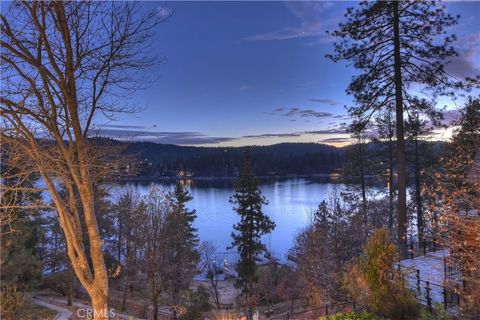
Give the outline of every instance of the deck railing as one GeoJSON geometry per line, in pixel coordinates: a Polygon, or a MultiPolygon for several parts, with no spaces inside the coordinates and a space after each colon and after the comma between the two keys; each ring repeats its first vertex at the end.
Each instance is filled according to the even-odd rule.
{"type": "Polygon", "coordinates": [[[398,246],[400,254],[400,260],[408,259],[412,259],[420,256],[424,256],[428,253],[435,252],[444,248],[436,242],[438,241],[429,240],[425,240],[420,242],[413,241],[403,245],[398,246]]]}
{"type": "Polygon", "coordinates": [[[412,272],[406,272],[400,269],[399,274],[404,285],[414,293],[418,302],[427,307],[431,311],[433,310],[433,306],[437,303],[442,303],[445,309],[460,306],[459,284],[451,285],[433,283],[430,281],[423,279],[420,270],[416,270],[412,272]],[[435,291],[441,293],[441,301],[436,300],[436,295],[432,293],[435,291]]]}
{"type": "Polygon", "coordinates": [[[463,281],[463,277],[460,266],[460,261],[452,256],[447,256],[449,257],[444,257],[444,270],[445,280],[450,280],[456,282],[461,282],[463,281]]]}
{"type": "MultiPolygon", "coordinates": [[[[416,300],[424,306],[431,312],[433,311],[435,304],[441,303],[445,309],[451,312],[455,315],[454,319],[471,320],[479,320],[478,316],[474,316],[467,314],[459,314],[461,305],[461,296],[460,292],[465,284],[464,281],[445,281],[449,278],[445,279],[442,284],[434,283],[423,278],[424,277],[418,269],[414,270],[407,267],[403,269],[399,263],[398,269],[391,273],[392,277],[399,277],[403,284],[414,293],[416,300]]],[[[457,277],[461,274],[455,266],[451,268],[451,273],[452,277],[457,277]]]]}

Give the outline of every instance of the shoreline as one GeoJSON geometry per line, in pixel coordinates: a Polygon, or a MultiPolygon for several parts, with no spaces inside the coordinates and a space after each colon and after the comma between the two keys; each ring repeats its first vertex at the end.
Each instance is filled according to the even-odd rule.
{"type": "MultiPolygon", "coordinates": [[[[167,181],[177,181],[181,180],[188,181],[233,181],[238,178],[235,176],[224,176],[220,177],[212,176],[138,176],[136,177],[126,177],[118,179],[118,182],[144,182],[167,181]]],[[[277,180],[290,179],[320,179],[330,183],[343,183],[343,179],[339,178],[334,178],[329,174],[303,174],[299,175],[280,175],[258,176],[256,178],[261,181],[277,180]]]]}

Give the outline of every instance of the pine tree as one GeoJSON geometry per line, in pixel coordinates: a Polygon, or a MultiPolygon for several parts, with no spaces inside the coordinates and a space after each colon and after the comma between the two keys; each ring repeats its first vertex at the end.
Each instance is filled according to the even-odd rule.
{"type": "Polygon", "coordinates": [[[348,22],[339,24],[339,29],[331,33],[342,41],[335,43],[335,55],[326,55],[336,62],[340,60],[352,60],[354,67],[363,71],[358,75],[354,76],[346,92],[353,95],[356,105],[349,109],[349,113],[366,124],[377,111],[388,108],[391,104],[395,105],[396,119],[398,192],[398,241],[405,244],[407,237],[406,179],[404,129],[404,111],[416,110],[432,118],[438,117],[434,100],[429,101],[415,97],[409,89],[411,84],[421,88],[429,96],[435,97],[441,94],[454,95],[454,89],[463,87],[464,83],[460,81],[453,81],[445,71],[446,59],[457,54],[451,45],[455,40],[455,36],[447,36],[442,38],[445,28],[454,25],[458,22],[458,18],[445,12],[445,7],[438,7],[434,2],[418,1],[386,1],[366,2],[361,3],[359,8],[348,8],[345,15],[348,22]]]}
{"type": "MultiPolygon", "coordinates": [[[[41,230],[39,226],[42,221],[41,216],[41,191],[34,186],[38,177],[33,174],[23,179],[18,177],[19,168],[7,165],[2,162],[1,167],[2,183],[0,197],[0,267],[2,271],[0,278],[2,286],[9,285],[17,286],[22,290],[32,285],[41,278],[41,262],[37,257],[37,251],[41,234],[41,230]],[[15,186],[19,191],[16,192],[8,187],[15,186]]],[[[4,150],[8,147],[3,146],[4,150]]]]}
{"type": "Polygon", "coordinates": [[[423,208],[424,206],[421,191],[423,182],[422,179],[422,170],[429,165],[431,166],[436,160],[431,149],[431,145],[427,145],[422,139],[433,129],[428,126],[426,119],[422,119],[417,112],[411,112],[405,125],[408,136],[409,147],[407,150],[407,159],[410,152],[411,161],[409,158],[409,161],[414,165],[411,169],[413,178],[413,187],[412,198],[414,202],[416,211],[417,236],[420,244],[425,241],[426,237],[423,208]]]}
{"type": "Polygon", "coordinates": [[[395,195],[394,176],[394,148],[395,148],[393,139],[394,137],[395,123],[393,117],[394,117],[391,104],[388,108],[378,114],[375,120],[378,130],[378,137],[375,139],[380,142],[380,148],[379,153],[375,157],[377,160],[380,156],[380,176],[384,176],[387,172],[387,182],[389,206],[388,225],[389,230],[392,231],[393,229],[395,217],[394,216],[394,199],[395,195]],[[386,164],[382,166],[383,162],[386,164]]]}
{"type": "Polygon", "coordinates": [[[178,317],[176,306],[181,305],[182,292],[183,293],[189,290],[192,279],[196,272],[196,267],[200,257],[197,249],[199,242],[197,229],[192,226],[196,218],[196,211],[187,208],[186,204],[193,199],[189,191],[185,189],[181,181],[177,181],[175,189],[168,195],[172,205],[172,213],[168,222],[170,231],[175,230],[171,234],[171,239],[168,246],[169,255],[169,261],[174,267],[167,277],[167,287],[170,297],[170,303],[173,307],[174,318],[178,317]]]}
{"type": "Polygon", "coordinates": [[[181,181],[177,181],[174,191],[170,195],[172,198],[174,206],[174,210],[179,216],[182,228],[183,228],[182,234],[184,239],[184,244],[191,248],[196,248],[199,242],[198,235],[198,229],[194,228],[193,224],[197,216],[195,210],[191,210],[186,207],[186,204],[192,200],[193,198],[190,193],[183,185],[181,181]]]}
{"type": "Polygon", "coordinates": [[[351,125],[350,124],[349,130],[353,139],[355,140],[355,147],[349,155],[349,161],[353,167],[355,173],[360,179],[360,188],[362,199],[362,213],[364,217],[364,221],[365,227],[368,223],[367,210],[366,183],[366,172],[370,170],[368,162],[368,136],[366,132],[366,128],[361,123],[356,120],[355,119],[351,125]]]}
{"type": "Polygon", "coordinates": [[[251,301],[254,297],[254,284],[256,281],[256,264],[260,255],[266,251],[265,245],[260,241],[262,236],[269,233],[275,228],[275,224],[262,210],[262,206],[268,204],[267,200],[262,194],[253,170],[250,152],[246,151],[242,162],[239,169],[239,175],[235,185],[235,194],[231,197],[230,201],[234,206],[234,208],[241,220],[234,227],[232,247],[236,247],[240,257],[237,265],[237,269],[239,280],[238,284],[242,289],[246,298],[250,314],[255,304],[251,301]]]}

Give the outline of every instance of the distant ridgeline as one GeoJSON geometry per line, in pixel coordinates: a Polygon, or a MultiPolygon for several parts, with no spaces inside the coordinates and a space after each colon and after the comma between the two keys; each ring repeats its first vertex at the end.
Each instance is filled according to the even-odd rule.
{"type": "MultiPolygon", "coordinates": [[[[137,142],[129,144],[125,151],[128,155],[135,155],[136,158],[145,162],[139,175],[168,176],[217,177],[234,177],[237,173],[237,166],[240,162],[243,154],[247,147],[192,147],[158,144],[146,142],[137,142]]],[[[304,144],[284,143],[268,146],[253,146],[248,148],[251,152],[255,170],[256,176],[276,176],[318,174],[329,174],[336,169],[342,168],[345,157],[343,149],[321,144],[304,144]]]]}
{"type": "MultiPolygon", "coordinates": [[[[116,144],[123,145],[123,153],[132,158],[132,165],[135,165],[135,178],[145,178],[152,179],[164,177],[235,177],[237,173],[237,167],[245,150],[249,149],[252,155],[256,175],[262,177],[272,176],[315,175],[329,175],[333,173],[341,174],[351,160],[349,154],[355,153],[354,145],[339,148],[329,145],[314,143],[284,143],[266,146],[234,147],[203,147],[181,146],[148,142],[122,142],[104,138],[100,140],[108,140],[110,144],[116,144]]],[[[381,152],[382,147],[375,143],[371,143],[367,145],[370,153],[381,152]]],[[[436,150],[440,151],[440,146],[438,142],[427,142],[436,150]]]]}

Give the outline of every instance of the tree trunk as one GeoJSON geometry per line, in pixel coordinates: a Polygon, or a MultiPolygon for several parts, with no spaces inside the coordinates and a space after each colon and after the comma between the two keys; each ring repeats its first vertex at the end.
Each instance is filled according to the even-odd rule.
{"type": "Polygon", "coordinates": [[[290,319],[290,316],[293,315],[294,307],[294,298],[292,297],[291,299],[290,308],[288,316],[288,319],[290,319]]]}
{"type": "Polygon", "coordinates": [[[158,320],[158,302],[156,298],[154,298],[153,303],[153,320],[158,320]]]}
{"type": "Polygon", "coordinates": [[[363,226],[365,240],[366,239],[368,238],[368,217],[367,213],[366,190],[365,175],[363,145],[361,136],[361,132],[359,133],[358,144],[358,148],[360,163],[360,176],[361,182],[362,204],[363,226]]]}
{"type": "MultiPolygon", "coordinates": [[[[53,235],[54,248],[53,253],[55,257],[56,258],[52,259],[52,265],[51,269],[52,273],[57,273],[58,271],[58,260],[57,256],[58,252],[58,241],[59,243],[58,234],[59,234],[57,231],[55,223],[54,222],[52,229],[54,230],[53,235]]],[[[66,262],[69,263],[69,261],[66,262]]]]}
{"type": "Polygon", "coordinates": [[[68,306],[72,306],[73,284],[73,275],[72,268],[70,262],[67,262],[67,304],[68,306]]]}
{"type": "MultiPolygon", "coordinates": [[[[211,284],[214,292],[214,296],[217,307],[218,308],[220,308],[220,303],[219,299],[218,286],[217,280],[215,280],[215,278],[216,274],[214,273],[214,276],[212,277],[210,277],[211,284]]],[[[215,272],[215,270],[213,271],[214,272],[215,272]]]]}
{"type": "Polygon", "coordinates": [[[363,145],[360,139],[362,138],[359,138],[359,147],[360,167],[361,184],[362,198],[362,207],[364,219],[365,226],[365,228],[368,222],[367,212],[366,191],[365,177],[364,162],[363,145]]]}
{"type": "Polygon", "coordinates": [[[151,300],[152,304],[153,320],[158,320],[158,296],[156,279],[149,279],[152,281],[151,284],[151,300]]]}
{"type": "Polygon", "coordinates": [[[117,262],[120,266],[121,264],[121,260],[122,242],[123,226],[123,208],[122,208],[118,211],[122,212],[122,213],[119,214],[119,225],[118,234],[117,253],[117,262]]]}
{"type": "Polygon", "coordinates": [[[420,167],[418,149],[418,139],[416,136],[414,141],[415,145],[415,195],[417,211],[417,217],[418,239],[420,245],[424,240],[424,227],[423,214],[422,205],[421,188],[420,167]]]}
{"type": "Polygon", "coordinates": [[[130,245],[129,237],[127,237],[126,240],[126,250],[125,265],[124,270],[125,274],[124,281],[124,286],[123,290],[122,297],[121,311],[125,311],[126,307],[126,300],[129,287],[130,277],[130,268],[132,257],[131,258],[132,252],[131,254],[132,249],[130,245]]]}
{"type": "Polygon", "coordinates": [[[126,310],[126,301],[128,290],[129,283],[129,279],[128,272],[125,273],[124,286],[122,296],[121,312],[126,310]]]}
{"type": "Polygon", "coordinates": [[[107,294],[103,294],[99,292],[98,293],[94,293],[90,294],[91,299],[92,303],[93,313],[93,318],[94,320],[98,320],[109,319],[108,300],[107,294]]]}
{"type": "Polygon", "coordinates": [[[397,148],[397,168],[398,202],[398,226],[397,239],[399,244],[405,245],[407,240],[407,223],[408,225],[406,206],[406,177],[404,129],[403,108],[403,89],[401,65],[400,36],[399,5],[398,1],[392,1],[394,17],[393,16],[394,38],[394,58],[395,80],[396,115],[396,126],[397,148]]]}
{"type": "Polygon", "coordinates": [[[389,149],[388,147],[389,153],[389,188],[389,222],[388,220],[389,228],[392,232],[393,231],[394,221],[394,203],[393,205],[394,197],[394,187],[393,164],[393,130],[390,115],[389,113],[389,149]]]}

